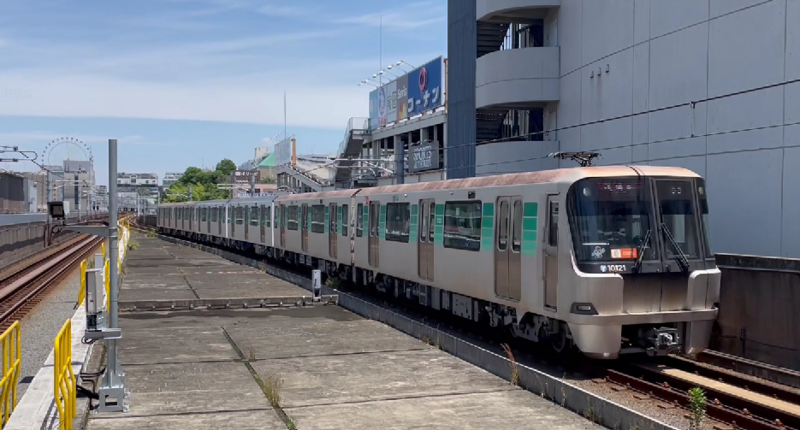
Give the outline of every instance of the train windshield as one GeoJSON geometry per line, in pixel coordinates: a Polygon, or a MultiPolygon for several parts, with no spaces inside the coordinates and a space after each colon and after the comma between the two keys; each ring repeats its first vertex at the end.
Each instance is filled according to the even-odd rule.
{"type": "Polygon", "coordinates": [[[567,204],[576,258],[580,262],[632,262],[638,260],[640,253],[644,253],[643,261],[659,259],[655,237],[657,230],[652,216],[653,198],[648,183],[644,178],[598,179],[591,178],[579,181],[570,189],[567,199],[567,204]]]}
{"type": "Polygon", "coordinates": [[[704,238],[697,221],[696,206],[694,202],[693,183],[692,179],[679,179],[655,179],[659,208],[665,229],[664,230],[665,259],[673,260],[684,257],[689,260],[702,258],[700,240],[704,238]]]}

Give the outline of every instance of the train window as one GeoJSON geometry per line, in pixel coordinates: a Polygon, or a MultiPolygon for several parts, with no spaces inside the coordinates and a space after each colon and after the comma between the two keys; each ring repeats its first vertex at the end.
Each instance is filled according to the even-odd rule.
{"type": "Polygon", "coordinates": [[[429,206],[429,210],[428,235],[428,243],[434,243],[435,228],[436,210],[436,204],[432,201],[429,206]]]}
{"type": "Polygon", "coordinates": [[[364,205],[362,204],[358,204],[357,206],[356,221],[356,233],[357,237],[362,237],[363,235],[363,219],[364,205]]]}
{"type": "Polygon", "coordinates": [[[271,227],[272,221],[271,206],[268,206],[264,208],[264,212],[263,216],[265,221],[265,226],[267,227],[271,227]]]}
{"type": "Polygon", "coordinates": [[[298,222],[298,206],[293,205],[288,207],[287,226],[288,230],[298,230],[299,225],[298,222]]]}
{"type": "Polygon", "coordinates": [[[244,207],[238,205],[235,209],[235,223],[238,225],[242,225],[244,222],[244,215],[245,217],[244,211],[244,207]]]}
{"type": "Polygon", "coordinates": [[[481,229],[482,217],[482,202],[475,200],[474,201],[450,202],[445,202],[443,244],[445,248],[450,248],[476,251],[480,250],[481,229]]]}
{"type": "Polygon", "coordinates": [[[550,212],[548,234],[548,241],[550,246],[557,246],[558,230],[558,225],[559,203],[550,201],[550,212]]]}
{"type": "Polygon", "coordinates": [[[388,203],[386,211],[385,236],[386,241],[409,242],[410,219],[410,203],[388,203]]]}
{"type": "Polygon", "coordinates": [[[498,222],[498,251],[506,251],[508,243],[508,229],[509,231],[508,220],[509,210],[507,200],[500,201],[500,208],[498,222]]]}
{"type": "Polygon", "coordinates": [[[203,207],[205,208],[201,208],[201,220],[202,222],[206,222],[207,220],[207,208],[203,207]]]}
{"type": "Polygon", "coordinates": [[[521,200],[515,200],[513,205],[512,230],[512,252],[518,253],[521,249],[521,239],[522,221],[523,213],[522,208],[522,204],[521,200]]]}
{"type": "Polygon", "coordinates": [[[312,212],[311,231],[314,233],[324,233],[324,205],[312,205],[312,212]]]}
{"type": "Polygon", "coordinates": [[[281,207],[277,205],[275,206],[274,219],[274,226],[275,228],[279,228],[281,224],[280,223],[280,217],[281,207]]]}
{"type": "Polygon", "coordinates": [[[258,226],[260,217],[259,211],[259,207],[257,206],[252,206],[250,209],[250,220],[249,224],[252,226],[258,226]]]}
{"type": "Polygon", "coordinates": [[[344,236],[348,236],[349,226],[350,222],[349,213],[349,208],[347,204],[341,206],[342,219],[341,217],[342,226],[341,235],[344,236]]]}

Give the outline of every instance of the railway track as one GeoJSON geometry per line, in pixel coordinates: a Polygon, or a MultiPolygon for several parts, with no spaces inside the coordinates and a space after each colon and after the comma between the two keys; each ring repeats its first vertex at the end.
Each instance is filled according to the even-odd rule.
{"type": "Polygon", "coordinates": [[[0,332],[6,330],[13,322],[22,318],[40,302],[54,288],[67,276],[73,271],[80,262],[92,254],[105,238],[83,235],[36,255],[35,257],[4,272],[0,281],[0,332]]]}
{"type": "MultiPolygon", "coordinates": [[[[644,365],[636,360],[622,360],[612,363],[602,363],[575,356],[560,357],[540,347],[519,344],[510,337],[487,332],[485,328],[467,321],[450,319],[446,314],[433,314],[429,308],[421,308],[411,303],[385,302],[387,295],[343,285],[337,289],[384,303],[385,307],[426,320],[430,323],[431,318],[441,323],[441,328],[448,327],[448,331],[467,334],[493,346],[492,350],[500,350],[501,343],[511,344],[518,362],[529,365],[533,362],[556,363],[556,369],[541,369],[539,365],[532,365],[551,374],[563,372],[585,375],[600,383],[609,383],[615,385],[618,391],[627,391],[641,400],[655,400],[663,410],[678,408],[688,415],[689,411],[689,399],[688,392],[691,388],[700,387],[707,393],[706,415],[711,419],[723,424],[714,427],[750,430],[800,430],[800,392],[774,384],[766,383],[709,366],[702,366],[697,363],[713,364],[708,357],[717,356],[713,351],[699,356],[697,360],[672,357],[648,362],[644,365]]],[[[274,265],[307,276],[303,271],[270,261],[274,265]]],[[[132,221],[131,227],[145,231],[155,230],[132,221]]],[[[247,254],[249,258],[260,260],[264,257],[247,254]]],[[[737,365],[731,364],[732,370],[736,370],[737,365]]],[[[728,356],[730,363],[737,361],[728,356]]],[[[246,253],[228,250],[241,255],[246,253]]]]}

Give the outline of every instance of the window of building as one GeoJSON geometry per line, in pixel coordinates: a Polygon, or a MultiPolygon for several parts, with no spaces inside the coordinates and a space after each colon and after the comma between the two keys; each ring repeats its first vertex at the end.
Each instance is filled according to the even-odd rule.
{"type": "Polygon", "coordinates": [[[346,205],[342,205],[342,211],[341,209],[342,217],[342,228],[341,235],[344,236],[348,236],[349,226],[350,222],[349,215],[349,210],[348,205],[344,204],[346,205]]]}
{"type": "Polygon", "coordinates": [[[474,251],[479,251],[480,247],[482,214],[482,203],[479,201],[464,201],[462,202],[445,202],[445,208],[443,242],[444,247],[474,251]]]}
{"type": "Polygon", "coordinates": [[[298,230],[299,226],[298,211],[298,206],[293,205],[288,207],[287,226],[288,230],[298,230]]]}
{"type": "Polygon", "coordinates": [[[324,205],[312,205],[312,212],[311,231],[314,233],[324,233],[324,205]]]}
{"type": "Polygon", "coordinates": [[[259,224],[260,216],[259,211],[259,207],[257,206],[253,206],[251,207],[250,208],[250,219],[249,224],[252,226],[258,226],[259,224]]]}
{"type": "Polygon", "coordinates": [[[362,204],[358,204],[357,206],[356,223],[356,233],[357,237],[362,237],[363,235],[363,217],[364,205],[362,204]]]}
{"type": "Polygon", "coordinates": [[[387,203],[386,216],[385,239],[388,241],[405,242],[409,242],[410,216],[410,203],[387,203]]]}

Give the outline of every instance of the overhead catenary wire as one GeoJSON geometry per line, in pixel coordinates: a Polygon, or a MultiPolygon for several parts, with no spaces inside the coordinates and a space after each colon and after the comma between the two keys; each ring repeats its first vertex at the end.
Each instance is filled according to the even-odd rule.
{"type": "MultiPolygon", "coordinates": [[[[477,142],[473,144],[441,147],[440,150],[447,155],[446,151],[464,151],[476,146],[504,142],[525,140],[530,137],[595,125],[686,107],[690,107],[694,110],[698,104],[706,103],[756,92],[800,83],[800,78],[753,88],[666,106],[577,124],[564,126],[513,136],[477,142]]],[[[796,122],[709,133],[695,134],[694,130],[687,136],[645,142],[592,149],[594,151],[604,151],[653,144],[683,140],[692,138],[731,134],[782,127],[786,127],[800,124],[796,122]]],[[[530,158],[478,164],[467,164],[454,167],[459,169],[490,166],[533,161],[550,158],[549,154],[530,158]]],[[[334,165],[339,161],[333,161],[305,170],[296,169],[303,174],[334,165]]],[[[656,161],[669,159],[686,158],[701,155],[700,154],[677,156],[658,159],[650,159],[647,161],[656,161]]],[[[732,151],[727,153],[746,152],[758,150],[763,148],[732,151]]],[[[799,145],[780,146],[784,148],[793,148],[800,147],[799,145]]]]}

